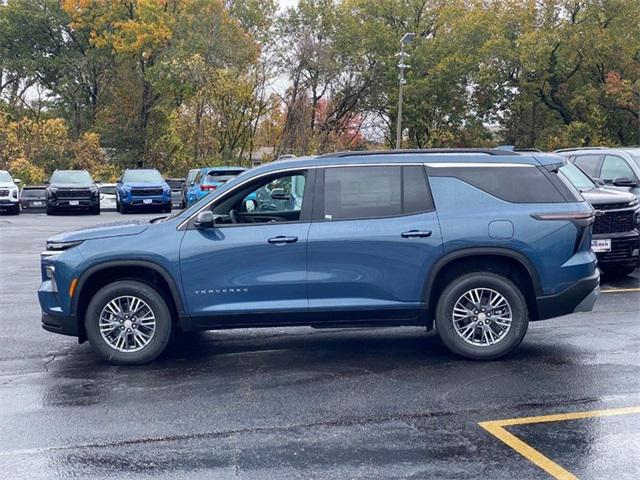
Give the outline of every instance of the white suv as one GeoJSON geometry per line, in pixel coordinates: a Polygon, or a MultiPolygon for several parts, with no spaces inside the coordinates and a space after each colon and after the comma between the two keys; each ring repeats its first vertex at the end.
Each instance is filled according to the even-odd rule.
{"type": "Polygon", "coordinates": [[[17,184],[21,181],[17,179],[14,181],[8,172],[0,169],[0,212],[9,212],[15,214],[19,214],[20,210],[18,188],[17,184]]]}

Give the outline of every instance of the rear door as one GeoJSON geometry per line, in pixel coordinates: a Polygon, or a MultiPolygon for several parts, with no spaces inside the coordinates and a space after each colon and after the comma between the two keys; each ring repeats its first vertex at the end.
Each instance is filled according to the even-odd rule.
{"type": "Polygon", "coordinates": [[[326,312],[317,319],[326,322],[341,320],[370,320],[376,317],[400,319],[416,317],[420,312],[422,291],[427,274],[435,261],[442,255],[441,235],[438,220],[427,182],[424,165],[413,165],[328,167],[319,172],[316,184],[313,218],[308,239],[308,275],[309,305],[312,312],[326,312]]]}

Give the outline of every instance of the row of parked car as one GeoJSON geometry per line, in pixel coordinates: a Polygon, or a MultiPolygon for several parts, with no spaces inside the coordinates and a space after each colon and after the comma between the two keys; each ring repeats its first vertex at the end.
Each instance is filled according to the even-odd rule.
{"type": "Polygon", "coordinates": [[[175,207],[184,208],[196,202],[245,170],[241,167],[211,167],[190,170],[186,179],[176,178],[165,178],[155,169],[127,169],[116,183],[95,182],[86,170],[56,170],[45,185],[26,186],[20,189],[20,179],[13,179],[7,171],[0,171],[0,211],[8,213],[18,214],[22,211],[46,211],[47,215],[61,212],[89,212],[97,215],[102,210],[115,210],[124,213],[140,210],[156,209],[168,213],[175,207]]]}

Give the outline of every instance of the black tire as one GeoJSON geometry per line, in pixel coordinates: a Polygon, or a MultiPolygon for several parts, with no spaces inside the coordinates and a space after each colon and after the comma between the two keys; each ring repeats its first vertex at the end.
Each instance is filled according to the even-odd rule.
{"type": "Polygon", "coordinates": [[[101,209],[100,205],[99,205],[92,207],[91,212],[94,215],[100,215],[101,211],[101,209]]]}
{"type": "MultiPolygon", "coordinates": [[[[521,343],[528,329],[529,317],[526,301],[521,291],[512,281],[502,276],[487,272],[473,272],[456,277],[446,286],[439,299],[436,310],[436,326],[438,334],[447,347],[453,352],[464,357],[476,360],[487,360],[496,359],[510,353],[521,343]],[[502,295],[507,302],[511,310],[511,327],[494,345],[474,345],[464,340],[454,327],[453,316],[454,307],[460,298],[467,292],[477,288],[490,289],[502,295]]],[[[472,317],[481,322],[481,317],[472,317]]],[[[485,322],[491,322],[491,318],[486,318],[485,322]]],[[[499,328],[495,323],[491,328],[499,328]]]]}
{"type": "Polygon", "coordinates": [[[627,276],[634,272],[637,267],[636,265],[618,266],[605,266],[599,265],[601,272],[604,276],[613,277],[622,277],[627,276]]]}
{"type": "Polygon", "coordinates": [[[20,213],[20,205],[18,204],[13,208],[12,213],[14,215],[19,215],[20,213]]]}
{"type": "Polygon", "coordinates": [[[53,207],[47,207],[46,212],[47,215],[54,215],[56,213],[56,209],[53,207]]]}
{"type": "Polygon", "coordinates": [[[120,204],[120,210],[119,210],[121,214],[125,214],[128,213],[129,210],[127,208],[125,204],[120,204]]]}
{"type": "Polygon", "coordinates": [[[132,280],[121,280],[110,284],[99,290],[93,297],[89,303],[85,317],[85,327],[88,339],[97,354],[110,363],[116,365],[138,365],[150,362],[164,351],[172,335],[173,323],[171,312],[161,294],[154,288],[147,284],[132,280]],[[134,296],[146,302],[151,309],[155,318],[155,331],[148,343],[138,351],[128,352],[118,350],[105,340],[100,332],[99,323],[101,312],[110,301],[121,296],[134,296]]]}
{"type": "Polygon", "coordinates": [[[164,206],[163,207],[162,209],[163,213],[171,213],[172,209],[172,204],[169,204],[164,206]]]}

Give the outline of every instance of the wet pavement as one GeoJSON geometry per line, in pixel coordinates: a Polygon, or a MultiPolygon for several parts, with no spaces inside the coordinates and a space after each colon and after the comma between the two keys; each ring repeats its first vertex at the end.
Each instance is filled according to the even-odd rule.
{"type": "MultiPolygon", "coordinates": [[[[451,355],[435,335],[416,328],[314,330],[310,328],[257,329],[182,335],[157,362],[141,367],[113,367],[100,361],[86,344],[41,330],[36,291],[39,284],[39,254],[47,237],[61,230],[122,218],[117,212],[99,216],[0,216],[0,471],[8,478],[265,478],[476,478],[481,479],[550,478],[550,474],[483,428],[478,422],[640,406],[640,275],[605,282],[595,311],[532,324],[521,347],[500,362],[472,362],[451,355]]],[[[510,425],[503,429],[567,472],[581,478],[640,478],[640,408],[637,413],[510,425]]]]}

